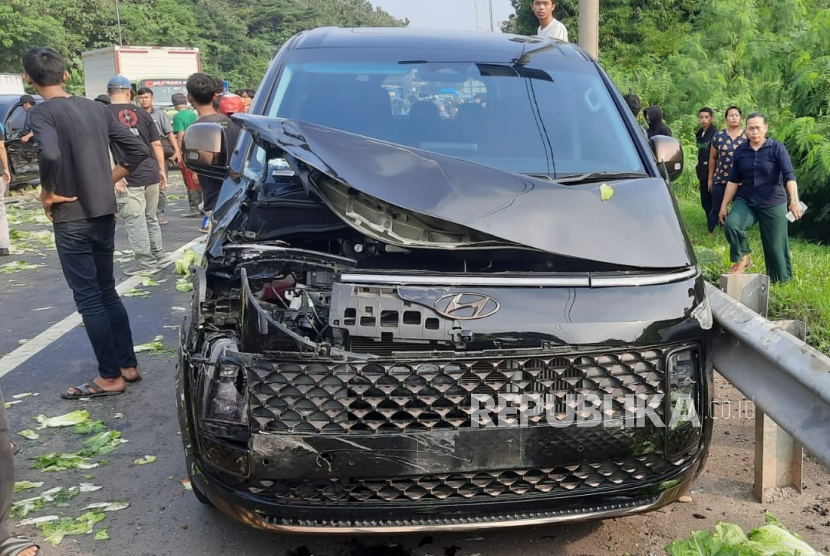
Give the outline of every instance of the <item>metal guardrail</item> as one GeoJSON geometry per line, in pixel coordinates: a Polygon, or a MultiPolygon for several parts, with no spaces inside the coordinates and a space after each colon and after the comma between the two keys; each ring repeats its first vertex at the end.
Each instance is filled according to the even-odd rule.
{"type": "Polygon", "coordinates": [[[718,372],[750,399],[783,429],[802,444],[813,455],[830,467],[830,358],[745,306],[711,284],[707,284],[707,293],[715,322],[720,328],[713,345],[713,363],[718,372]]]}

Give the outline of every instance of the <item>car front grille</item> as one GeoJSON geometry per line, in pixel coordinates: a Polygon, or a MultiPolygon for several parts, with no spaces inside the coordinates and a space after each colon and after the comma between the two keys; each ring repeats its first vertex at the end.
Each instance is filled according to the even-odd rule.
{"type": "Polygon", "coordinates": [[[635,486],[653,485],[676,474],[689,459],[683,458],[668,462],[660,452],[636,456],[552,467],[401,476],[381,478],[333,478],[315,481],[307,480],[264,480],[247,483],[246,487],[252,494],[270,499],[300,503],[394,503],[435,502],[471,499],[484,501],[496,499],[500,501],[516,497],[559,497],[571,494],[588,494],[604,492],[635,486]]]}
{"type": "MultiPolygon", "coordinates": [[[[626,350],[571,354],[535,354],[531,356],[499,356],[469,357],[462,353],[433,353],[431,358],[418,360],[416,354],[399,354],[400,359],[355,363],[256,360],[251,367],[248,382],[251,425],[262,432],[301,434],[350,434],[420,432],[435,430],[455,430],[483,425],[472,421],[473,414],[485,407],[483,400],[489,398],[498,402],[489,413],[492,422],[511,423],[504,402],[515,403],[525,394],[538,399],[545,409],[540,414],[527,416],[523,426],[545,426],[548,420],[577,411],[577,396],[597,395],[596,409],[607,419],[632,419],[632,399],[649,400],[665,392],[665,349],[648,349],[642,351],[626,350]]],[[[661,403],[649,408],[661,418],[664,411],[661,403]]]]}

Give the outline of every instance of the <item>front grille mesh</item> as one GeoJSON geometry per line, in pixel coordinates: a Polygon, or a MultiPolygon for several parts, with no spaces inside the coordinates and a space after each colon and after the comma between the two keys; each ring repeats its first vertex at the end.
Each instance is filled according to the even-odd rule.
{"type": "Polygon", "coordinates": [[[448,473],[380,478],[334,478],[317,481],[303,480],[265,480],[247,484],[247,489],[257,496],[284,501],[314,503],[431,502],[474,498],[478,500],[499,499],[522,496],[562,496],[571,493],[589,494],[637,485],[653,484],[675,473],[687,460],[666,461],[660,452],[625,458],[545,468],[514,469],[460,473],[448,473]]]}
{"type": "MultiPolygon", "coordinates": [[[[492,422],[508,423],[516,418],[514,410],[509,415],[503,402],[514,403],[523,394],[537,397],[544,411],[528,417],[524,426],[545,425],[550,418],[560,418],[577,409],[574,396],[595,395],[603,400],[595,407],[605,418],[624,419],[632,417],[631,396],[649,401],[665,391],[665,353],[663,349],[623,350],[613,352],[501,357],[466,357],[448,352],[446,359],[431,359],[427,362],[406,359],[354,364],[330,362],[255,361],[249,377],[250,422],[262,432],[285,433],[338,434],[394,433],[437,430],[454,430],[472,427],[472,414],[485,407],[481,400],[488,396],[498,402],[489,413],[492,422]]],[[[663,405],[657,404],[649,409],[662,417],[663,405]]]]}

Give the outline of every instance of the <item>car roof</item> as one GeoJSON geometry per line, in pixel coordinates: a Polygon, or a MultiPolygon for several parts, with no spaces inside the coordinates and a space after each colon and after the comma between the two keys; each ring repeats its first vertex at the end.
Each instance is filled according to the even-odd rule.
{"type": "Polygon", "coordinates": [[[569,58],[590,60],[589,56],[577,46],[567,42],[554,41],[546,38],[478,31],[427,29],[404,27],[381,28],[375,27],[345,28],[325,27],[302,32],[297,36],[288,48],[295,49],[330,48],[425,49],[447,51],[485,52],[487,60],[510,62],[524,50],[530,50],[549,44],[556,44],[556,52],[569,58]]]}

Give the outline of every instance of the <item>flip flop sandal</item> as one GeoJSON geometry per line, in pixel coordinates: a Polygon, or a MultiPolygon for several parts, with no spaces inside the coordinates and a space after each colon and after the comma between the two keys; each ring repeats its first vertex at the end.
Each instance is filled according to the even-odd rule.
{"type": "Polygon", "coordinates": [[[12,441],[9,441],[11,446],[12,452],[13,455],[17,455],[20,452],[21,448],[12,441]]]}
{"type": "Polygon", "coordinates": [[[32,542],[32,541],[26,537],[18,536],[15,537],[10,537],[0,544],[0,556],[17,556],[26,550],[34,547],[36,548],[35,555],[40,555],[40,547],[32,542]]]}
{"type": "MultiPolygon", "coordinates": [[[[85,398],[90,398],[112,396],[123,394],[126,390],[109,391],[102,388],[97,385],[92,381],[89,382],[82,385],[73,387],[76,392],[68,393],[62,393],[60,398],[74,400],[85,398]]],[[[1,552],[0,556],[4,556],[1,552]]]]}

